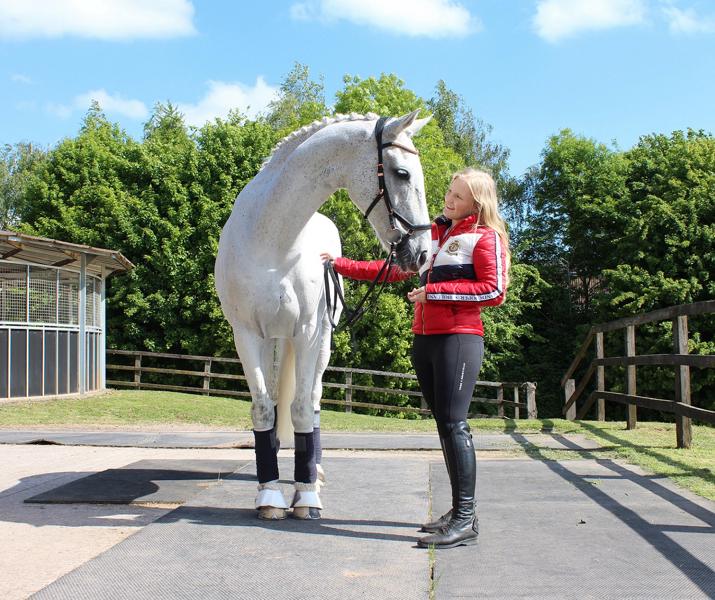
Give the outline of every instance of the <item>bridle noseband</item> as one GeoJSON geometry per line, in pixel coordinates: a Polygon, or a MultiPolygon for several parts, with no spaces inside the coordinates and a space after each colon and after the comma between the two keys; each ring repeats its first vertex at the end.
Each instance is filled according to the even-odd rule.
{"type": "Polygon", "coordinates": [[[338,277],[329,260],[325,265],[325,289],[327,314],[333,329],[338,330],[352,325],[360,319],[366,310],[365,303],[375,290],[378,283],[382,279],[382,284],[371,304],[374,304],[381,293],[388,278],[395,255],[396,247],[404,240],[412,236],[417,232],[431,229],[431,223],[415,225],[395,210],[392,204],[385,180],[383,160],[383,148],[394,146],[412,154],[419,155],[418,151],[394,142],[383,143],[382,138],[384,127],[388,117],[379,117],[375,127],[375,134],[378,156],[377,172],[378,180],[378,193],[369,206],[364,215],[365,220],[380,200],[384,200],[391,228],[387,234],[387,241],[390,245],[390,251],[375,279],[371,282],[366,293],[354,309],[348,308],[340,288],[338,277]],[[346,310],[346,320],[338,327],[334,320],[338,298],[346,310]],[[334,292],[333,298],[330,297],[329,284],[331,278],[333,282],[334,292]],[[405,228],[404,232],[396,226],[398,222],[405,228]]]}

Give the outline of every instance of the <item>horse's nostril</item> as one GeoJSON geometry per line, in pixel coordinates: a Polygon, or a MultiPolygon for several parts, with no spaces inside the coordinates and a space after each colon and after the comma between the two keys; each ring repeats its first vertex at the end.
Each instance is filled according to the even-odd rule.
{"type": "Polygon", "coordinates": [[[418,263],[420,267],[425,264],[425,263],[427,259],[427,251],[423,251],[422,253],[421,251],[418,261],[418,263]]]}

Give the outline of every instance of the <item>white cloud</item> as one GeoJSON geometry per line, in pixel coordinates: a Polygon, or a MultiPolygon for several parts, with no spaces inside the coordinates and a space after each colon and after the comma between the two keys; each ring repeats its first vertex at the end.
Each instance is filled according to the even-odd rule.
{"type": "Polygon", "coordinates": [[[11,75],[11,81],[22,84],[29,85],[33,83],[30,77],[27,76],[22,74],[16,73],[11,75]]]}
{"type": "Polygon", "coordinates": [[[267,84],[263,78],[259,76],[253,87],[238,83],[230,83],[218,81],[208,81],[209,90],[196,104],[179,103],[178,107],[185,117],[185,121],[188,125],[201,126],[217,117],[225,117],[231,109],[237,110],[249,117],[253,118],[267,107],[270,101],[276,97],[278,89],[267,84]]]}
{"type": "Polygon", "coordinates": [[[86,111],[90,106],[93,100],[97,101],[103,111],[109,114],[118,114],[136,120],[148,118],[149,111],[143,101],[127,99],[118,94],[114,95],[110,94],[103,89],[89,91],[75,97],[70,105],[66,105],[53,103],[48,103],[46,106],[47,111],[63,119],[69,118],[75,111],[86,111]]]}
{"type": "Polygon", "coordinates": [[[549,42],[554,43],[566,38],[571,37],[583,31],[608,29],[618,27],[636,25],[645,22],[646,7],[644,0],[539,0],[537,4],[537,11],[532,23],[538,35],[549,42]]]}
{"type": "Polygon", "coordinates": [[[668,22],[670,32],[674,34],[687,34],[708,33],[715,32],[715,17],[703,17],[697,14],[695,10],[691,8],[687,9],[680,9],[671,5],[663,6],[663,12],[668,22]]]}
{"type": "Polygon", "coordinates": [[[188,0],[0,0],[0,39],[56,38],[63,36],[73,36],[111,40],[123,40],[139,38],[165,38],[196,34],[193,22],[194,7],[188,0]]]}
{"type": "Polygon", "coordinates": [[[291,16],[297,20],[316,20],[326,22],[345,20],[360,25],[373,27],[394,33],[412,36],[423,36],[432,38],[457,37],[464,37],[482,28],[481,21],[460,4],[452,0],[308,0],[291,5],[291,16]]]}

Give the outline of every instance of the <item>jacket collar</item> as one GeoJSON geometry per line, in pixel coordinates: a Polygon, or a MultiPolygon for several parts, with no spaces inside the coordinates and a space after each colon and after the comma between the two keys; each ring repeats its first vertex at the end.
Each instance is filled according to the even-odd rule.
{"type": "MultiPolygon", "coordinates": [[[[462,232],[471,229],[476,223],[476,215],[469,215],[469,216],[460,221],[458,225],[449,234],[453,235],[457,232],[462,232]]],[[[444,229],[443,231],[450,228],[453,222],[443,215],[439,215],[435,220],[436,224],[444,229]]]]}

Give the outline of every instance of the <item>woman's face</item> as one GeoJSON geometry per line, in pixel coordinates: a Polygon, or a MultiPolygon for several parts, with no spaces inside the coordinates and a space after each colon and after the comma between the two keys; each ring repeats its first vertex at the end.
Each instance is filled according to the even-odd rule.
{"type": "Polygon", "coordinates": [[[471,191],[468,185],[461,177],[457,177],[451,183],[445,195],[445,199],[443,215],[453,221],[459,221],[467,217],[475,212],[475,202],[471,191]]]}

